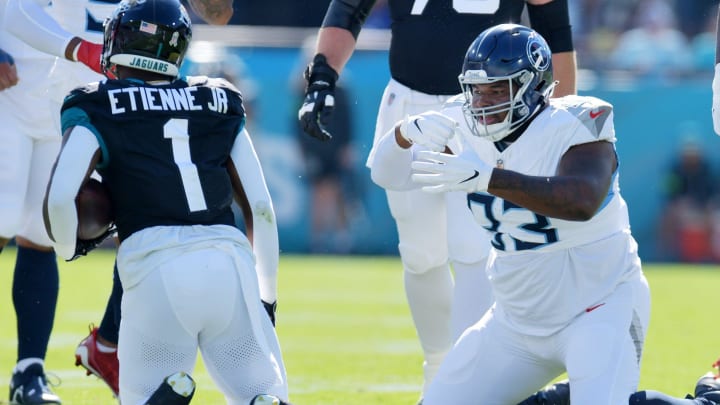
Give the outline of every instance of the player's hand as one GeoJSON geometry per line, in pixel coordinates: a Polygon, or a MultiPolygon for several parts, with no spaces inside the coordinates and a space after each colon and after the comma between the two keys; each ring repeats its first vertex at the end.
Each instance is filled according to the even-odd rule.
{"type": "Polygon", "coordinates": [[[13,86],[18,83],[18,79],[16,67],[13,59],[11,55],[7,53],[0,49],[0,91],[4,90],[13,86]]]}
{"type": "Polygon", "coordinates": [[[304,73],[307,84],[303,104],[299,110],[298,117],[303,131],[312,136],[322,141],[327,141],[333,137],[326,129],[335,104],[334,96],[335,84],[338,78],[338,74],[327,62],[325,56],[321,54],[316,54],[312,62],[307,67],[304,73]]]}
{"type": "Polygon", "coordinates": [[[103,50],[103,45],[90,42],[75,36],[70,42],[65,52],[66,56],[68,59],[82,63],[97,73],[104,74],[101,65],[101,58],[103,50]]]}
{"type": "Polygon", "coordinates": [[[415,183],[423,184],[422,189],[427,192],[438,193],[453,191],[462,191],[470,193],[487,191],[493,168],[479,158],[472,151],[459,156],[451,154],[431,151],[418,151],[411,165],[413,170],[412,179],[415,183]]]}
{"type": "Polygon", "coordinates": [[[277,301],[272,302],[274,303],[269,303],[263,300],[261,300],[265,310],[267,313],[272,323],[273,327],[275,326],[275,316],[277,308],[277,301]]]}
{"type": "Polygon", "coordinates": [[[89,252],[93,250],[97,247],[108,238],[115,234],[117,229],[113,223],[108,230],[98,237],[93,239],[87,240],[77,239],[76,242],[75,252],[72,258],[65,261],[72,261],[82,256],[86,256],[89,252]]]}
{"type": "Polygon", "coordinates": [[[440,152],[444,150],[448,141],[454,134],[458,124],[452,119],[438,112],[433,111],[429,111],[418,115],[406,116],[399,128],[401,136],[407,141],[412,144],[417,144],[433,151],[440,152]]]}

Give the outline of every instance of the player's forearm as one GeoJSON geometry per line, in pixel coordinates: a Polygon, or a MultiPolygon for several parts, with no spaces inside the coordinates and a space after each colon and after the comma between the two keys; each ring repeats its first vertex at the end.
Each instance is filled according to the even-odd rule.
{"type": "Polygon", "coordinates": [[[560,176],[552,177],[524,175],[510,170],[494,169],[489,183],[488,192],[536,213],[550,217],[573,221],[585,221],[590,219],[597,211],[602,201],[598,196],[595,185],[592,181],[580,177],[560,176]]]}
{"type": "Polygon", "coordinates": [[[63,28],[35,2],[31,0],[8,0],[6,7],[5,24],[5,29],[34,48],[46,53],[57,56],[62,58],[66,58],[66,48],[74,36],[63,28]]]}
{"type": "Polygon", "coordinates": [[[275,216],[272,207],[272,203],[265,205],[253,207],[254,236],[253,251],[256,257],[256,270],[258,278],[261,298],[264,302],[272,303],[277,300],[277,281],[279,262],[279,242],[277,226],[275,216]]]}
{"type": "Polygon", "coordinates": [[[413,157],[411,146],[399,133],[399,129],[396,126],[379,140],[377,144],[373,148],[369,159],[372,181],[379,186],[388,190],[402,191],[406,190],[417,189],[419,186],[412,182],[411,175],[411,164],[413,157]]]}
{"type": "Polygon", "coordinates": [[[576,55],[574,51],[566,52],[555,53],[552,55],[553,65],[553,74],[558,83],[554,90],[553,97],[561,97],[567,95],[577,94],[576,75],[576,55]]]}
{"type": "Polygon", "coordinates": [[[262,169],[247,131],[243,129],[238,135],[231,151],[232,166],[236,172],[233,176],[237,176],[240,180],[252,217],[253,236],[252,241],[253,250],[256,260],[256,270],[258,278],[261,298],[269,304],[277,300],[277,277],[279,261],[279,242],[276,218],[271,197],[267,187],[262,169]]]}
{"type": "Polygon", "coordinates": [[[188,0],[188,2],[195,13],[208,23],[216,25],[224,25],[228,23],[233,14],[232,0],[188,0]]]}
{"type": "Polygon", "coordinates": [[[75,254],[78,222],[75,199],[83,181],[89,176],[99,158],[99,144],[93,133],[87,128],[83,126],[74,126],[65,131],[65,140],[52,172],[45,199],[43,208],[45,219],[45,225],[50,236],[57,254],[67,260],[72,258],[75,254]]]}
{"type": "Polygon", "coordinates": [[[334,27],[324,27],[319,30],[316,50],[316,54],[324,54],[329,65],[339,74],[341,73],[354,51],[356,43],[355,39],[349,31],[345,29],[334,27]]]}

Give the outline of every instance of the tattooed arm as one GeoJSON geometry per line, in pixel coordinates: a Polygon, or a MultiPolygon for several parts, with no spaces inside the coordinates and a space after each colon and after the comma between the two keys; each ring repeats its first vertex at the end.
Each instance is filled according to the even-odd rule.
{"type": "Polygon", "coordinates": [[[233,0],[187,0],[194,12],[209,24],[218,25],[223,25],[227,24],[233,14],[233,0]]]}

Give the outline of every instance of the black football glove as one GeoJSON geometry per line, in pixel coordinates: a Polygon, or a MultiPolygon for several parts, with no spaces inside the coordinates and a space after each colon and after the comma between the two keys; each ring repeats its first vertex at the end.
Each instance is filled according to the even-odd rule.
{"type": "Polygon", "coordinates": [[[307,84],[304,101],[298,113],[298,117],[303,131],[312,136],[322,141],[327,141],[333,137],[325,128],[329,122],[329,118],[333,110],[335,103],[334,95],[335,85],[338,78],[338,74],[327,62],[325,56],[321,54],[316,54],[312,62],[307,67],[304,73],[307,84]]]}
{"type": "Polygon", "coordinates": [[[98,246],[103,242],[109,237],[116,233],[117,229],[113,223],[103,234],[96,238],[87,240],[79,239],[79,237],[76,241],[76,245],[74,255],[71,259],[65,261],[72,261],[82,256],[86,256],[87,254],[98,246]]]}
{"type": "Polygon", "coordinates": [[[277,301],[276,301],[272,303],[265,302],[264,300],[261,300],[262,303],[272,323],[273,327],[275,326],[275,315],[277,307],[277,301]]]}

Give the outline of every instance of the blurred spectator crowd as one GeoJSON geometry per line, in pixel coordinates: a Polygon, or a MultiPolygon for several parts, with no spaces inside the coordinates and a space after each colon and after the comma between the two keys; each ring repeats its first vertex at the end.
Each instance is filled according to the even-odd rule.
{"type": "Polygon", "coordinates": [[[615,69],[628,70],[643,76],[675,75],[686,76],[700,71],[711,72],[714,65],[715,49],[715,32],[719,0],[574,0],[569,2],[571,10],[571,19],[577,52],[579,66],[596,70],[610,70],[615,69]]]}
{"type": "Polygon", "coordinates": [[[671,162],[663,178],[663,186],[666,198],[659,223],[659,245],[662,259],[666,261],[707,263],[720,261],[720,197],[718,183],[720,177],[711,163],[708,155],[698,138],[693,124],[687,124],[683,130],[677,156],[671,162]]]}
{"type": "MultiPolygon", "coordinates": [[[[714,64],[716,19],[719,0],[570,0],[569,5],[579,67],[596,71],[619,69],[633,72],[638,75],[687,75],[699,71],[710,71],[714,64]]],[[[316,27],[320,25],[330,0],[277,0],[270,2],[260,2],[252,0],[235,0],[235,13],[230,24],[275,26],[316,27]]],[[[388,28],[390,23],[388,0],[378,0],[366,23],[365,28],[388,28]]]]}

